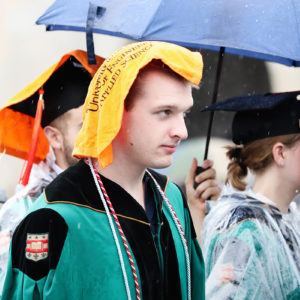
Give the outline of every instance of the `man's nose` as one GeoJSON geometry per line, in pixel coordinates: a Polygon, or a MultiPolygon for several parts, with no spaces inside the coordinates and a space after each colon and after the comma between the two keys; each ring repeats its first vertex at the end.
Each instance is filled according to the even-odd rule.
{"type": "Polygon", "coordinates": [[[185,140],[188,136],[188,132],[186,127],[185,120],[183,116],[179,116],[181,117],[176,118],[176,120],[174,120],[173,127],[171,130],[171,136],[173,137],[177,137],[181,140],[185,140]]]}

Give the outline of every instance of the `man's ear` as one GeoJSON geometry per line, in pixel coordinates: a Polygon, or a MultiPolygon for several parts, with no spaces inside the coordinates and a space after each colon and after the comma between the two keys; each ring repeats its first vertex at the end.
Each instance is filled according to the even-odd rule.
{"type": "Polygon", "coordinates": [[[49,125],[43,128],[44,132],[49,142],[53,149],[59,150],[63,150],[63,136],[60,130],[52,126],[49,125]]]}
{"type": "Polygon", "coordinates": [[[285,152],[286,148],[284,144],[280,142],[278,142],[273,146],[272,151],[274,161],[278,166],[283,167],[285,163],[286,154],[285,152]]]}

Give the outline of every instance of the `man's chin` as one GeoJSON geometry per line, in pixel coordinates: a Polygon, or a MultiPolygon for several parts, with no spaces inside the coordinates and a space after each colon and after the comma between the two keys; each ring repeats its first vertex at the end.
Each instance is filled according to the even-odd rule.
{"type": "Polygon", "coordinates": [[[157,162],[151,166],[150,167],[150,168],[157,169],[163,169],[169,167],[172,163],[172,157],[171,159],[167,161],[157,162]]]}

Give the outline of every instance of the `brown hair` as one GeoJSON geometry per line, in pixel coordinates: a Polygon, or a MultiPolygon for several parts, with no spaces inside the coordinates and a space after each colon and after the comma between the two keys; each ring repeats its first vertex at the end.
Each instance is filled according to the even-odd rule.
{"type": "Polygon", "coordinates": [[[143,92],[141,86],[143,82],[143,75],[149,71],[152,70],[159,70],[168,74],[184,83],[191,84],[192,87],[192,83],[190,83],[190,82],[175,72],[166,65],[160,60],[152,60],[150,63],[140,70],[138,75],[130,89],[130,90],[125,100],[125,105],[124,103],[125,110],[129,110],[133,107],[135,96],[143,92]]]}
{"type": "Polygon", "coordinates": [[[256,173],[264,171],[273,161],[272,149],[275,143],[279,142],[283,143],[286,147],[291,148],[300,138],[300,134],[289,134],[280,136],[272,137],[256,140],[247,144],[243,146],[227,146],[226,149],[228,150],[226,154],[230,161],[227,168],[228,170],[227,174],[226,183],[230,182],[234,188],[241,190],[245,190],[247,183],[243,179],[248,175],[248,168],[256,173]]]}

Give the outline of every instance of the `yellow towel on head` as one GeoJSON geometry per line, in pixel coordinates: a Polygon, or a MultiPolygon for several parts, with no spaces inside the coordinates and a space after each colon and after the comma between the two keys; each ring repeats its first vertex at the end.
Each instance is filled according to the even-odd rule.
{"type": "Polygon", "coordinates": [[[112,142],[120,130],[122,119],[125,99],[140,70],[155,59],[160,60],[175,72],[197,86],[202,78],[203,63],[200,53],[191,51],[178,45],[162,42],[147,41],[138,43],[131,44],[122,48],[104,61],[104,62],[95,75],[90,84],[84,106],[83,115],[84,122],[75,144],[73,155],[79,158],[86,157],[98,158],[101,168],[104,168],[113,162],[112,142]]]}

